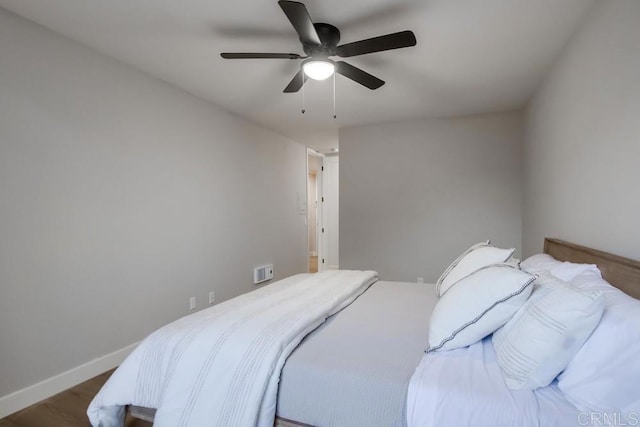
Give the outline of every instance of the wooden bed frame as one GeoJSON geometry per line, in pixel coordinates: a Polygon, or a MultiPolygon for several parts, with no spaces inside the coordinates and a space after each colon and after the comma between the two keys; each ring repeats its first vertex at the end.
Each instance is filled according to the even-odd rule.
{"type": "MultiPolygon", "coordinates": [[[[128,415],[134,418],[136,418],[153,423],[156,409],[147,408],[136,406],[128,406],[128,415]]],[[[313,427],[306,424],[297,423],[297,422],[278,417],[277,416],[274,423],[274,427],[313,427]]]]}
{"type": "MultiPolygon", "coordinates": [[[[128,406],[128,415],[134,418],[140,419],[144,421],[148,421],[149,423],[153,423],[155,413],[155,409],[147,408],[136,406],[128,406]]],[[[299,423],[289,420],[278,417],[277,416],[274,423],[274,427],[313,427],[306,424],[299,423]]]]}
{"type": "MultiPolygon", "coordinates": [[[[640,299],[640,261],[630,259],[553,238],[545,238],[544,245],[544,253],[548,254],[561,261],[595,264],[600,269],[605,280],[634,298],[640,299]]],[[[156,410],[131,406],[128,413],[134,417],[152,422],[156,410]]],[[[297,422],[276,417],[274,427],[312,427],[297,422]]]]}
{"type": "Polygon", "coordinates": [[[548,254],[561,261],[594,264],[601,270],[604,279],[627,294],[637,299],[640,299],[640,261],[630,259],[594,249],[552,238],[546,238],[544,242],[544,253],[548,254]]]}

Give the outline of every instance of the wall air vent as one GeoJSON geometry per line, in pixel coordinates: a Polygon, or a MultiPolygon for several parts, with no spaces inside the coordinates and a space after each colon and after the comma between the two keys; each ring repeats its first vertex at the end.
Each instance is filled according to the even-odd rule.
{"type": "Polygon", "coordinates": [[[254,280],[254,284],[257,284],[273,279],[273,263],[268,265],[264,265],[259,267],[254,268],[254,274],[253,278],[254,280]]]}

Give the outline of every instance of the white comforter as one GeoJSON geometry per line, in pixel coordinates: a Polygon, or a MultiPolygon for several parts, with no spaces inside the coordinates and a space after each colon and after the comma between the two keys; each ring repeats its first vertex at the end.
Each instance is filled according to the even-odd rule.
{"type": "Polygon", "coordinates": [[[425,354],[410,381],[407,399],[407,427],[434,427],[445,426],[510,427],[514,426],[531,427],[554,427],[587,426],[588,414],[581,413],[567,401],[561,391],[554,385],[535,390],[509,390],[503,379],[490,338],[481,341],[467,348],[425,354]]]}
{"type": "Polygon", "coordinates": [[[200,426],[273,426],[275,415],[277,388],[280,372],[286,359],[303,337],[322,323],[328,317],[349,304],[377,280],[377,273],[369,271],[330,271],[313,275],[294,276],[178,320],[158,330],[145,339],[115,372],[89,406],[88,415],[93,426],[110,427],[123,425],[124,405],[133,405],[157,408],[154,427],[200,426]]]}

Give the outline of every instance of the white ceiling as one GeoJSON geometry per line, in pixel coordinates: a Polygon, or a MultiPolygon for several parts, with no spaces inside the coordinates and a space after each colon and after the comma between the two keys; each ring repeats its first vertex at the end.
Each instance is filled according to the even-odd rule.
{"type": "Polygon", "coordinates": [[[149,73],[200,97],[321,151],[337,146],[337,129],[341,127],[419,117],[438,117],[517,109],[525,104],[593,2],[589,0],[310,0],[304,1],[314,22],[329,22],[341,30],[343,43],[407,29],[414,31],[418,42],[415,47],[349,58],[345,60],[386,81],[380,89],[371,91],[341,76],[336,78],[337,120],[332,118],[332,79],[322,82],[310,81],[305,85],[306,113],[301,115],[302,93],[284,95],[282,91],[299,68],[299,60],[223,60],[219,52],[290,52],[303,54],[297,35],[275,0],[238,0],[234,1],[192,0],[0,0],[0,6],[149,73]]]}

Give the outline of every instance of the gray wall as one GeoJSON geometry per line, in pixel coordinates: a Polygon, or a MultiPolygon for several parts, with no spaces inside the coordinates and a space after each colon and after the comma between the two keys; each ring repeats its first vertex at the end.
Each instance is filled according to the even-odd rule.
{"type": "Polygon", "coordinates": [[[133,343],[157,327],[188,312],[188,296],[197,296],[199,309],[213,289],[219,302],[252,289],[252,267],[272,261],[277,279],[306,270],[306,228],[303,215],[297,214],[297,194],[306,192],[305,148],[200,100],[0,9],[0,378],[0,397],[133,343]]]}
{"type": "Polygon", "coordinates": [[[415,281],[418,276],[433,283],[455,256],[472,244],[490,238],[496,245],[521,248],[521,113],[509,113],[434,120],[413,120],[404,122],[348,128],[340,131],[340,268],[370,268],[378,271],[384,279],[415,281]]]}
{"type": "Polygon", "coordinates": [[[544,236],[561,238],[636,259],[640,258],[640,197],[638,191],[640,180],[640,0],[603,0],[595,3],[587,19],[574,36],[528,109],[526,123],[523,249],[526,255],[540,251],[544,236]]]}

